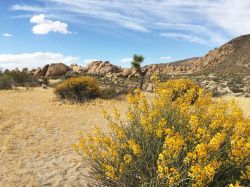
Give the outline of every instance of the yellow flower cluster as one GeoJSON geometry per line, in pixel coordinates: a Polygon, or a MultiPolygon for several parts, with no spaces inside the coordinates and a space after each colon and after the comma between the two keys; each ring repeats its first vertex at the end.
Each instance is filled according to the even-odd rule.
{"type": "Polygon", "coordinates": [[[126,164],[130,164],[132,160],[132,156],[130,154],[126,154],[124,157],[124,161],[126,164]]]}
{"type": "Polygon", "coordinates": [[[129,140],[128,143],[128,147],[133,150],[134,155],[139,156],[141,155],[142,149],[141,151],[140,145],[139,145],[134,141],[136,140],[129,140]]]}
{"type": "Polygon", "coordinates": [[[240,185],[239,182],[236,182],[235,186],[234,184],[230,184],[229,187],[244,187],[240,185]]]}
{"type": "Polygon", "coordinates": [[[211,163],[206,164],[208,165],[203,166],[200,164],[198,164],[192,165],[188,173],[188,177],[189,175],[194,181],[192,185],[192,186],[196,187],[205,186],[210,182],[212,181],[217,169],[220,167],[220,163],[218,161],[214,160],[209,162],[211,163]]]}
{"type": "Polygon", "coordinates": [[[114,119],[109,116],[108,119],[110,126],[110,136],[98,130],[95,136],[87,136],[81,137],[79,142],[76,146],[77,150],[82,151],[83,155],[93,164],[92,169],[95,174],[116,182],[115,185],[128,186],[146,186],[150,184],[154,186],[192,186],[196,187],[214,185],[219,184],[223,186],[237,186],[248,183],[250,176],[249,160],[250,156],[250,119],[244,117],[236,102],[220,101],[216,101],[212,99],[211,94],[207,93],[201,88],[189,80],[182,79],[180,80],[171,80],[165,83],[158,83],[155,94],[145,96],[141,91],[137,90],[132,94],[128,96],[128,100],[130,107],[127,116],[127,125],[120,121],[120,115],[118,111],[115,111],[114,119]]]}
{"type": "MultiPolygon", "coordinates": [[[[244,118],[243,114],[235,102],[217,101],[212,100],[211,96],[205,93],[202,89],[192,85],[192,83],[187,80],[180,80],[176,86],[177,82],[171,81],[162,85],[158,90],[159,94],[157,99],[163,102],[170,98],[172,101],[172,106],[174,106],[184,118],[188,119],[186,126],[179,126],[177,121],[166,129],[167,132],[163,149],[159,156],[158,165],[158,169],[159,177],[163,179],[165,174],[165,179],[169,178],[169,171],[167,168],[180,165],[182,166],[177,170],[183,175],[184,180],[190,177],[192,186],[207,186],[213,179],[219,169],[225,169],[228,165],[235,164],[235,167],[242,165],[246,166],[250,157],[250,127],[249,119],[244,118]],[[185,167],[185,171],[180,169],[185,167]],[[182,164],[176,161],[180,162],[182,158],[182,164]],[[163,88],[169,88],[166,90],[163,88]]],[[[241,177],[247,179],[247,171],[241,177]]],[[[179,182],[175,182],[175,184],[179,184],[179,182]]]]}

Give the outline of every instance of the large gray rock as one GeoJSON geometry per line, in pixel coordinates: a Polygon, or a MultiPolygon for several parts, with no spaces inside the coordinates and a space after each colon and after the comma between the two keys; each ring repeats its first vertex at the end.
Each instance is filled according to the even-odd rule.
{"type": "Polygon", "coordinates": [[[69,67],[66,65],[62,63],[56,63],[54,64],[50,64],[47,71],[45,76],[48,77],[52,78],[56,78],[60,77],[64,75],[69,71],[70,71],[70,67],[69,67]]]}
{"type": "Polygon", "coordinates": [[[49,66],[49,64],[48,64],[46,65],[42,68],[43,69],[39,68],[37,69],[35,73],[34,72],[35,77],[39,77],[37,78],[42,77],[44,77],[45,76],[49,66]]]}

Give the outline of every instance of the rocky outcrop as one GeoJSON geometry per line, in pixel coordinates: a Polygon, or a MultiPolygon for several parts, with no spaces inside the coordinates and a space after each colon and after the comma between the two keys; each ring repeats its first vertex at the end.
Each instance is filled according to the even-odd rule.
{"type": "Polygon", "coordinates": [[[41,77],[39,76],[42,70],[40,67],[36,69],[33,71],[34,76],[37,77],[41,77]]]}
{"type": "Polygon", "coordinates": [[[226,74],[232,74],[249,75],[250,71],[250,35],[243,35],[232,40],[226,44],[217,49],[214,50],[208,53],[202,60],[202,64],[204,65],[203,70],[203,71],[215,73],[226,74]]]}
{"type": "Polygon", "coordinates": [[[213,50],[209,51],[209,53],[202,58],[201,61],[200,66],[204,67],[204,68],[208,66],[216,66],[224,61],[228,56],[234,52],[234,49],[232,44],[226,44],[218,48],[217,48],[213,50]]]}
{"type": "Polygon", "coordinates": [[[190,74],[198,71],[202,68],[201,67],[199,64],[200,62],[200,58],[193,58],[191,59],[183,60],[181,63],[177,62],[165,64],[156,64],[145,66],[149,69],[148,74],[148,75],[157,74],[164,74],[175,75],[190,74]]]}
{"type": "Polygon", "coordinates": [[[176,62],[165,64],[160,64],[152,65],[148,66],[149,70],[149,74],[158,73],[163,73],[173,75],[198,73],[212,73],[229,74],[233,73],[234,74],[243,74],[247,75],[250,71],[250,35],[244,35],[239,37],[238,37],[225,44],[220,47],[210,51],[203,57],[199,58],[193,58],[176,62]]]}
{"type": "Polygon", "coordinates": [[[37,68],[35,72],[34,73],[35,77],[39,78],[40,77],[44,77],[45,76],[49,66],[49,64],[45,65],[41,70],[41,68],[37,68]]]}
{"type": "Polygon", "coordinates": [[[57,78],[64,75],[68,72],[70,71],[70,67],[69,67],[66,65],[62,63],[56,63],[54,64],[50,64],[47,70],[45,77],[56,78],[57,78]]]}
{"type": "Polygon", "coordinates": [[[133,73],[131,72],[133,72],[131,68],[124,68],[122,71],[122,75],[123,77],[127,77],[133,73]]]}
{"type": "Polygon", "coordinates": [[[94,61],[88,65],[87,70],[86,72],[90,74],[94,74],[103,75],[110,73],[118,73],[122,71],[122,69],[112,64],[108,61],[94,61]]]}
{"type": "Polygon", "coordinates": [[[70,68],[72,71],[80,74],[85,72],[86,71],[85,68],[76,64],[72,64],[71,66],[70,64],[70,68]]]}

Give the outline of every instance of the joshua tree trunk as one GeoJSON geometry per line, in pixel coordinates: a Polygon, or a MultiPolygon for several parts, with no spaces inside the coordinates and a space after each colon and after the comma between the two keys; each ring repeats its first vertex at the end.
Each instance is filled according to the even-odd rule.
{"type": "Polygon", "coordinates": [[[142,71],[139,72],[141,77],[140,84],[140,89],[142,90],[144,82],[145,77],[147,73],[148,69],[145,69],[142,73],[142,71]]]}
{"type": "Polygon", "coordinates": [[[143,75],[141,75],[140,86],[141,91],[142,90],[144,82],[144,80],[145,76],[143,75]]]}

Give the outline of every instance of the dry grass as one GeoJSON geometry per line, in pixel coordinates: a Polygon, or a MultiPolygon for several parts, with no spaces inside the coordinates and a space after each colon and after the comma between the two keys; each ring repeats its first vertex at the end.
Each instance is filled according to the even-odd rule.
{"type": "Polygon", "coordinates": [[[245,115],[250,117],[250,98],[248,97],[240,96],[242,97],[228,96],[223,96],[222,98],[227,100],[231,100],[233,99],[237,101],[239,105],[242,109],[245,115]]]}
{"type": "Polygon", "coordinates": [[[42,186],[59,186],[61,183],[64,186],[83,186],[85,182],[81,174],[85,172],[83,167],[81,167],[80,157],[72,150],[72,145],[76,140],[78,131],[80,130],[87,133],[91,131],[95,125],[104,128],[106,127],[106,122],[102,115],[102,106],[107,110],[112,111],[114,106],[125,113],[126,109],[126,101],[108,101],[98,100],[85,104],[80,105],[64,104],[55,100],[52,90],[33,89],[34,90],[0,91],[0,140],[1,144],[0,149],[0,186],[25,186],[29,185],[42,186]]]}
{"type": "MultiPolygon", "coordinates": [[[[84,186],[85,182],[82,174],[86,174],[86,169],[81,164],[81,159],[79,155],[72,150],[72,145],[76,140],[78,131],[82,131],[88,133],[96,126],[103,128],[107,126],[106,122],[102,115],[102,107],[111,112],[115,107],[125,115],[127,108],[127,104],[125,100],[118,101],[116,100],[108,101],[98,100],[88,103],[79,105],[73,104],[63,104],[55,99],[55,97],[51,89],[45,90],[36,88],[31,90],[0,91],[0,172],[0,186],[84,186]]],[[[250,98],[236,98],[244,110],[246,114],[250,116],[250,98]]],[[[233,97],[226,97],[227,100],[233,97]]]]}

